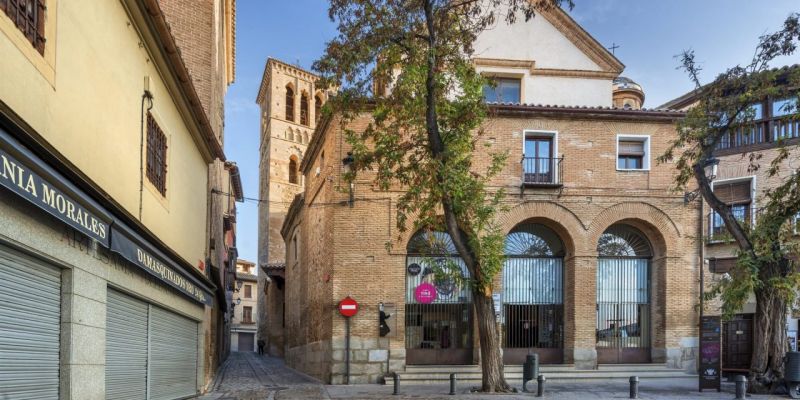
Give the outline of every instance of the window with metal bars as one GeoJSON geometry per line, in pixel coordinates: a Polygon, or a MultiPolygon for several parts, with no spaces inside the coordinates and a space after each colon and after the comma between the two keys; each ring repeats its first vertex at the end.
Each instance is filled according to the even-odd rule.
{"type": "Polygon", "coordinates": [[[166,196],[167,157],[167,138],[151,114],[147,114],[147,155],[146,174],[148,179],[161,194],[162,196],[166,196]]]}
{"type": "Polygon", "coordinates": [[[40,54],[44,54],[45,38],[45,15],[46,9],[45,0],[0,0],[0,9],[9,17],[36,49],[40,54]]]}

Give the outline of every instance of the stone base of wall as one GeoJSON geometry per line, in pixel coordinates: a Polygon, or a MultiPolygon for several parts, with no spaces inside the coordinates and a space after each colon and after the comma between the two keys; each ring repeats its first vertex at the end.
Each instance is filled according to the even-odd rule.
{"type": "Polygon", "coordinates": [[[285,360],[288,366],[320,380],[324,382],[330,382],[331,374],[331,341],[319,341],[313,343],[288,349],[285,360]]]}
{"type": "Polygon", "coordinates": [[[696,373],[697,369],[699,352],[699,342],[697,337],[683,337],[680,342],[680,347],[667,349],[667,365],[669,368],[682,369],[691,373],[696,373]]]}
{"type": "MultiPolygon", "coordinates": [[[[389,370],[396,371],[405,369],[405,350],[392,350],[390,359],[389,338],[373,338],[351,337],[350,342],[350,368],[349,384],[381,383],[389,370]]],[[[333,354],[330,384],[346,384],[347,365],[346,360],[346,345],[344,337],[334,337],[332,341],[333,354]]]]}
{"type": "Polygon", "coordinates": [[[579,348],[575,348],[573,351],[572,362],[574,363],[575,369],[588,370],[592,370],[597,368],[597,353],[596,349],[592,348],[583,349],[579,348]]]}

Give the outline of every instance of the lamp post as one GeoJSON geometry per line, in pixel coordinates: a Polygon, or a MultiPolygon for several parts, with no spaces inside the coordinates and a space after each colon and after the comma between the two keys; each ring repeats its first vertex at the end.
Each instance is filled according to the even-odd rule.
{"type": "MultiPolygon", "coordinates": [[[[346,175],[350,175],[353,171],[352,166],[355,162],[352,152],[348,152],[346,157],[342,159],[343,170],[346,175]]],[[[349,198],[348,203],[350,208],[354,208],[354,182],[353,177],[348,176],[349,186],[349,198]]]]}

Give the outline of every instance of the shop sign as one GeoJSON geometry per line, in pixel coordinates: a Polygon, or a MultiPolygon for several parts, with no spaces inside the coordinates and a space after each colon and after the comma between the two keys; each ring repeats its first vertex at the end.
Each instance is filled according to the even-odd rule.
{"type": "Polygon", "coordinates": [[[699,390],[708,389],[712,389],[721,390],[721,381],[720,377],[721,369],[721,338],[720,334],[721,328],[721,321],[719,316],[703,316],[701,320],[700,339],[700,354],[701,358],[700,363],[699,386],[699,390]]]}
{"type": "Polygon", "coordinates": [[[155,252],[140,245],[130,238],[124,233],[118,229],[114,228],[112,233],[111,250],[119,254],[126,259],[162,281],[193,299],[201,303],[208,305],[212,305],[212,296],[208,291],[202,288],[184,274],[178,272],[180,269],[176,266],[169,265],[165,257],[157,256],[155,252]]]}
{"type": "Polygon", "coordinates": [[[0,184],[44,211],[105,246],[109,247],[109,224],[102,218],[90,211],[74,198],[61,190],[55,185],[35,172],[27,165],[4,150],[0,148],[0,184]]]}
{"type": "Polygon", "coordinates": [[[417,276],[422,270],[421,266],[420,265],[416,263],[412,263],[407,267],[407,271],[409,275],[413,276],[417,276]]]}
{"type": "Polygon", "coordinates": [[[437,297],[437,291],[435,286],[428,282],[424,282],[417,286],[414,292],[414,296],[417,301],[422,304],[429,304],[433,302],[437,297]]]}

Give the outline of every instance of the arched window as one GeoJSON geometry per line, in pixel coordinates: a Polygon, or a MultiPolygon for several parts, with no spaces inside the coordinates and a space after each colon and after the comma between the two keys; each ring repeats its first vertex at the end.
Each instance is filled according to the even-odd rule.
{"type": "Polygon", "coordinates": [[[510,257],[551,257],[555,256],[560,257],[564,257],[564,247],[562,242],[555,232],[541,224],[529,223],[525,223],[515,227],[507,236],[505,244],[505,254],[510,257]]]}
{"type": "Polygon", "coordinates": [[[648,257],[652,256],[652,250],[649,242],[639,230],[629,225],[613,225],[606,230],[599,238],[597,247],[598,255],[602,257],[648,257]]]}
{"type": "Polygon", "coordinates": [[[286,120],[294,122],[294,91],[290,85],[286,85],[286,95],[285,100],[286,104],[285,107],[286,115],[286,120]]]}
{"type": "Polygon", "coordinates": [[[294,155],[290,157],[289,166],[289,182],[293,184],[297,184],[299,183],[298,176],[298,164],[297,159],[294,155]]]}
{"type": "Polygon", "coordinates": [[[504,332],[503,338],[504,356],[515,363],[522,363],[531,348],[536,348],[543,362],[554,363],[563,363],[564,320],[563,305],[564,294],[563,275],[563,258],[565,254],[565,246],[555,231],[542,224],[525,222],[513,228],[506,238],[505,245],[506,258],[502,269],[504,332]]]}
{"type": "Polygon", "coordinates": [[[320,94],[318,94],[315,98],[315,123],[317,123],[321,117],[323,100],[322,99],[320,94]]]}
{"type": "Polygon", "coordinates": [[[304,125],[309,125],[308,111],[309,113],[309,101],[307,93],[305,91],[301,93],[301,98],[300,119],[300,123],[304,125]]]}
{"type": "Polygon", "coordinates": [[[651,245],[642,232],[632,226],[624,224],[615,224],[608,228],[600,237],[597,244],[598,260],[596,275],[596,346],[598,362],[609,363],[650,362],[651,328],[650,297],[651,288],[650,275],[650,258],[653,254],[651,245]]]}
{"type": "Polygon", "coordinates": [[[405,277],[406,286],[405,307],[405,338],[407,364],[419,364],[430,363],[433,359],[437,363],[471,364],[472,360],[472,319],[471,294],[468,283],[469,273],[465,265],[457,253],[451,237],[445,232],[422,229],[408,241],[405,277]]]}

